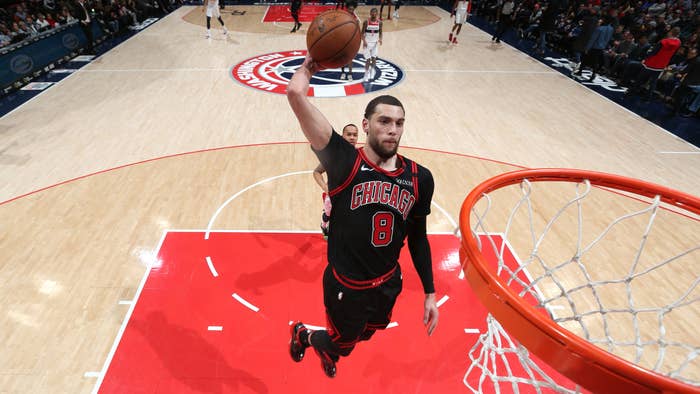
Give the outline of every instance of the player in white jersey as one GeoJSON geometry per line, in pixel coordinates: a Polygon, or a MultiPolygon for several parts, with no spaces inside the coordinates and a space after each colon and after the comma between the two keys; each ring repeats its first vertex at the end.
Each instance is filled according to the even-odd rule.
{"type": "Polygon", "coordinates": [[[375,70],[378,46],[382,44],[382,21],[378,19],[378,12],[377,8],[372,8],[370,12],[370,19],[364,21],[362,28],[363,33],[362,38],[364,50],[365,64],[365,72],[364,81],[367,82],[371,79],[370,70],[375,70]]]}
{"type": "Polygon", "coordinates": [[[206,20],[207,30],[206,37],[211,38],[210,23],[212,17],[217,17],[219,22],[220,22],[223,29],[223,34],[226,35],[228,34],[228,31],[224,24],[224,22],[221,17],[219,9],[219,0],[204,0],[204,4],[206,9],[206,20]]]}
{"type": "Polygon", "coordinates": [[[449,43],[458,44],[457,37],[461,31],[462,26],[466,21],[468,14],[470,4],[468,0],[455,0],[453,6],[452,12],[455,17],[455,21],[452,29],[449,35],[449,43]]]}
{"type": "MultiPolygon", "coordinates": [[[[340,79],[343,80],[347,78],[348,82],[353,80],[353,66],[354,58],[349,63],[341,67],[341,72],[340,79]],[[348,71],[347,75],[345,71],[346,67],[349,68],[349,73],[348,71]]],[[[359,18],[356,13],[355,10],[357,6],[357,0],[349,0],[344,2],[347,8],[347,12],[351,13],[359,22],[359,18]]]]}

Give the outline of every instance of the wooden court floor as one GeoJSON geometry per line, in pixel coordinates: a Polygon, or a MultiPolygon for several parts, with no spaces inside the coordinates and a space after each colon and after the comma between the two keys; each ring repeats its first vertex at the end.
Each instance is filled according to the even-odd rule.
{"type": "MultiPolygon", "coordinates": [[[[90,393],[94,388],[130,306],[122,300],[133,300],[165,229],[184,229],[314,231],[318,229],[319,191],[309,172],[317,164],[283,95],[262,92],[236,83],[229,74],[235,64],[261,54],[305,48],[304,31],[290,35],[291,23],[261,23],[264,6],[243,6],[223,16],[231,35],[204,39],[204,16],[198,7],[182,7],[4,117],[0,118],[0,341],[0,393],[90,393]],[[233,206],[217,211],[234,194],[233,206]],[[245,189],[269,179],[250,194],[245,189]]],[[[447,12],[436,7],[401,7],[401,19],[388,22],[379,56],[401,66],[405,79],[384,93],[396,95],[406,106],[406,128],[400,152],[431,169],[436,183],[434,202],[439,206],[428,219],[429,232],[453,233],[461,203],[473,186],[493,175],[520,168],[567,167],[615,173],[653,182],[700,196],[700,150],[504,44],[494,46],[486,33],[465,24],[457,46],[446,45],[452,22],[447,12]]],[[[350,122],[359,124],[365,105],[376,93],[312,100],[338,129],[350,122]]],[[[682,275],[700,275],[700,264],[695,258],[682,275]]],[[[700,322],[700,313],[684,317],[690,327],[700,322]]],[[[646,290],[663,293],[673,281],[646,290]]],[[[683,226],[680,233],[690,237],[699,233],[683,226]]],[[[370,10],[361,6],[357,11],[364,19],[370,10]]]]}

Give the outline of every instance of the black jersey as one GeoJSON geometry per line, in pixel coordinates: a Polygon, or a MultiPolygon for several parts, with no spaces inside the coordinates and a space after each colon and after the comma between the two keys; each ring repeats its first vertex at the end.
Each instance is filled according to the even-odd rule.
{"type": "Polygon", "coordinates": [[[396,171],[382,170],[367,159],[362,148],[357,149],[333,131],[329,144],[322,150],[315,153],[328,173],[328,184],[333,208],[330,220],[330,233],[328,241],[328,260],[335,271],[346,278],[358,281],[373,280],[395,269],[407,232],[407,222],[412,217],[420,217],[429,215],[434,185],[433,177],[429,170],[406,158],[398,155],[396,171]]]}

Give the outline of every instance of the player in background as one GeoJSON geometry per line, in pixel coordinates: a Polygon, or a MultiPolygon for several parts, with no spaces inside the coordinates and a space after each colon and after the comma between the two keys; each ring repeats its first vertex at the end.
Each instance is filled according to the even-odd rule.
{"type": "Polygon", "coordinates": [[[392,4],[391,1],[393,0],[380,0],[380,2],[379,19],[382,20],[383,9],[386,4],[388,6],[387,19],[391,21],[391,8],[392,4]]]}
{"type": "Polygon", "coordinates": [[[294,26],[291,31],[290,33],[293,33],[299,30],[299,29],[302,25],[299,20],[299,14],[302,4],[302,0],[291,0],[290,9],[291,14],[294,20],[294,26]]]}
{"type": "Polygon", "coordinates": [[[204,0],[204,4],[206,11],[206,23],[207,29],[206,38],[211,38],[211,18],[216,17],[220,23],[223,29],[223,34],[228,36],[228,31],[221,17],[219,6],[219,0],[204,0]]]}
{"type": "Polygon", "coordinates": [[[378,46],[382,44],[382,21],[378,19],[378,12],[377,8],[372,8],[370,11],[370,18],[364,21],[362,27],[362,39],[364,51],[365,65],[365,69],[364,82],[368,82],[372,78],[372,74],[376,65],[378,46]]]}
{"type": "MultiPolygon", "coordinates": [[[[323,190],[322,197],[324,203],[324,207],[322,215],[321,229],[325,239],[327,239],[329,231],[329,222],[331,214],[332,206],[327,183],[323,176],[325,169],[321,163],[313,170],[313,176],[315,181],[321,188],[323,190]]],[[[342,137],[354,146],[356,145],[358,138],[358,129],[356,125],[352,124],[349,124],[342,128],[342,137]]]]}
{"type": "Polygon", "coordinates": [[[449,35],[448,41],[454,44],[458,44],[457,37],[460,34],[462,26],[466,21],[469,14],[471,3],[467,0],[455,0],[453,6],[452,13],[455,17],[455,21],[451,31],[449,35]]]}
{"type": "MultiPolygon", "coordinates": [[[[348,82],[353,80],[353,65],[354,59],[347,64],[341,67],[341,72],[340,79],[343,80],[347,78],[348,82]],[[347,67],[349,69],[348,73],[344,72],[347,67]]],[[[348,12],[355,16],[359,24],[359,18],[355,11],[357,6],[357,0],[349,0],[346,2],[347,12],[348,12]]]]}

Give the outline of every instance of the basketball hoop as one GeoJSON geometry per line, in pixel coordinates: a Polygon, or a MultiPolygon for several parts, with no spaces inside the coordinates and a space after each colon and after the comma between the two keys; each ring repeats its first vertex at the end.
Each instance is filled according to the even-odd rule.
{"type": "Polygon", "coordinates": [[[482,383],[488,379],[497,389],[500,384],[511,385],[517,393],[519,385],[530,385],[539,393],[542,388],[563,392],[578,392],[580,388],[558,385],[529,358],[531,353],[585,389],[598,393],[700,392],[700,301],[700,198],[661,186],[620,176],[581,170],[561,169],[538,169],[509,172],[487,180],[472,190],[463,203],[460,215],[462,246],[460,251],[463,270],[473,289],[490,313],[487,329],[469,354],[471,362],[467,375],[480,369],[478,388],[464,382],[474,393],[483,390],[482,383]],[[516,369],[507,364],[517,356],[520,366],[516,369]],[[497,368],[494,360],[503,359],[507,366],[497,368]],[[515,369],[527,371],[526,376],[516,376],[515,369]],[[508,359],[507,352],[517,355],[508,359]],[[520,343],[511,342],[509,335],[520,343]]]}

